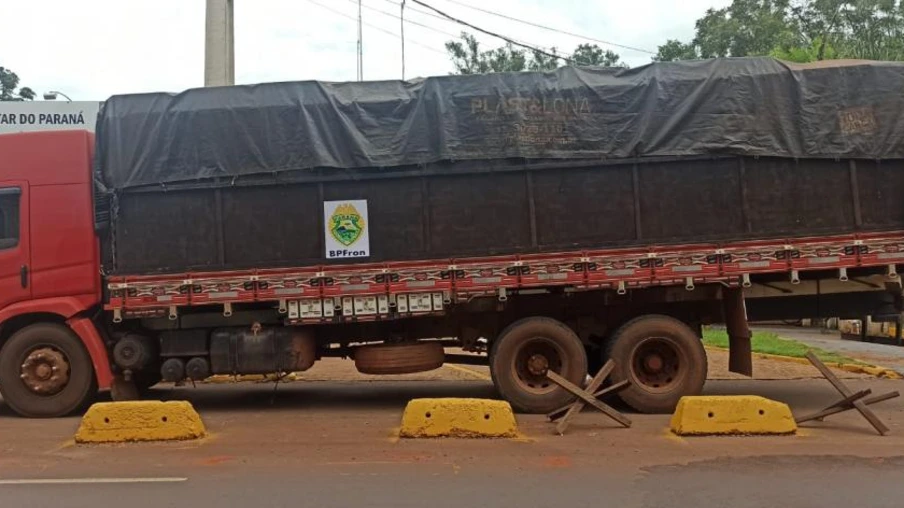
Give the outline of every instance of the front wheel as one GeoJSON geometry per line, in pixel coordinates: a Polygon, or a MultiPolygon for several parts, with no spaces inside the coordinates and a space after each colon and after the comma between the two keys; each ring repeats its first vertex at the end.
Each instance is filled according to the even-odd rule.
{"type": "Polygon", "coordinates": [[[707,359],[700,337],[689,327],[677,319],[660,315],[649,315],[634,319],[617,330],[608,343],[608,357],[616,363],[611,378],[614,382],[629,380],[631,385],[619,393],[619,397],[627,404],[636,410],[645,413],[671,413],[682,396],[699,394],[702,390],[707,374],[707,359]]]}
{"type": "Polygon", "coordinates": [[[576,334],[561,322],[546,317],[532,317],[517,321],[506,328],[493,342],[490,353],[490,366],[493,382],[500,394],[518,411],[529,413],[548,413],[574,400],[573,395],[550,381],[545,375],[550,369],[576,385],[582,386],[587,374],[587,358],[584,347],[576,334]]]}
{"type": "Polygon", "coordinates": [[[66,326],[53,323],[40,323],[25,327],[11,336],[0,352],[0,392],[5,403],[21,416],[43,418],[64,416],[84,408],[93,400],[97,393],[95,375],[91,359],[78,337],[66,326]]]}

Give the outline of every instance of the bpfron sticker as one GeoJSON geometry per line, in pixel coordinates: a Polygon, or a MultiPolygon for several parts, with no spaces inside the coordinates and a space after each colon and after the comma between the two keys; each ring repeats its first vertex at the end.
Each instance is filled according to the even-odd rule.
{"type": "Polygon", "coordinates": [[[324,201],[325,253],[327,259],[370,257],[369,235],[369,223],[366,200],[352,200],[348,201],[324,201]]]}

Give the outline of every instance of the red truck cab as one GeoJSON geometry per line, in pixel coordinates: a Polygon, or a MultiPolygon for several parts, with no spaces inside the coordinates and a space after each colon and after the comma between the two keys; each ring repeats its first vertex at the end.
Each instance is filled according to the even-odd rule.
{"type": "Polygon", "coordinates": [[[103,340],[90,319],[100,309],[101,283],[98,240],[94,230],[91,171],[95,137],[86,131],[59,131],[0,135],[0,294],[0,387],[5,402],[21,413],[34,416],[56,416],[77,402],[88,402],[98,388],[108,388],[112,377],[103,340]]]}

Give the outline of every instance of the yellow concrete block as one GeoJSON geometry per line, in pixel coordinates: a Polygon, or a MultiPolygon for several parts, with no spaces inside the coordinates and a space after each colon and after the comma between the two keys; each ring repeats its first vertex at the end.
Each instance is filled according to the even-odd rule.
{"type": "Polygon", "coordinates": [[[439,398],[437,399],[414,399],[409,402],[403,414],[400,436],[408,438],[425,437],[514,437],[518,435],[516,422],[511,406],[505,401],[463,398],[439,398]]]}
{"type": "Polygon", "coordinates": [[[132,401],[128,402],[97,403],[92,405],[84,416],[74,439],[79,443],[102,443],[144,441],[185,440],[205,437],[206,431],[201,418],[190,403],[183,401],[162,402],[158,401],[132,401]]]}
{"type": "Polygon", "coordinates": [[[786,404],[756,396],[687,396],[681,398],[671,419],[670,428],[676,435],[713,435],[792,434],[796,432],[797,427],[790,409],[786,404]]]}

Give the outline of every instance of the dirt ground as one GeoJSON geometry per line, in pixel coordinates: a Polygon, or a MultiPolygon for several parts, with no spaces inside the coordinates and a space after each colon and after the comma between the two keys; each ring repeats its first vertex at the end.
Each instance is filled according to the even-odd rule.
{"type": "MultiPolygon", "coordinates": [[[[368,375],[357,372],[353,361],[339,358],[325,358],[315,364],[310,370],[296,374],[296,381],[476,381],[489,381],[489,368],[485,366],[465,365],[446,365],[439,369],[427,372],[407,375],[383,376],[368,375]]],[[[821,377],[817,370],[810,365],[776,360],[754,355],[754,380],[777,380],[810,379],[821,377]]],[[[744,376],[728,372],[728,352],[719,350],[707,349],[709,379],[714,380],[739,379],[751,379],[744,376]]],[[[871,376],[832,369],[838,376],[845,379],[867,379],[871,376]]],[[[456,353],[460,351],[449,351],[456,353]]]]}
{"type": "MultiPolygon", "coordinates": [[[[611,505],[627,508],[732,508],[860,506],[898,508],[904,493],[900,480],[904,446],[904,399],[899,397],[873,407],[892,433],[882,438],[854,411],[803,425],[796,436],[763,436],[679,438],[668,431],[670,415],[627,414],[634,424],[626,430],[594,410],[576,416],[564,437],[541,415],[516,415],[522,437],[514,439],[399,439],[398,429],[406,402],[419,397],[496,397],[484,367],[449,365],[432,372],[395,378],[422,382],[401,381],[357,374],[353,362],[330,358],[302,376],[319,382],[290,382],[275,388],[272,382],[154,389],[154,398],[190,401],[201,415],[210,435],[199,441],[76,446],[71,438],[79,424],[79,417],[42,420],[18,419],[0,400],[0,506],[94,508],[120,499],[135,508],[173,506],[278,506],[439,508],[475,505],[534,507],[611,505]],[[137,482],[118,485],[117,478],[137,482]]],[[[704,387],[705,395],[759,395],[789,404],[795,415],[808,414],[837,401],[840,395],[823,379],[765,380],[712,379],[704,387]]],[[[758,358],[754,364],[759,377],[815,377],[812,367],[758,358]]],[[[904,391],[904,381],[868,378],[847,380],[851,390],[904,391]]],[[[726,376],[727,354],[713,350],[710,355],[712,377],[726,376]]]]}

